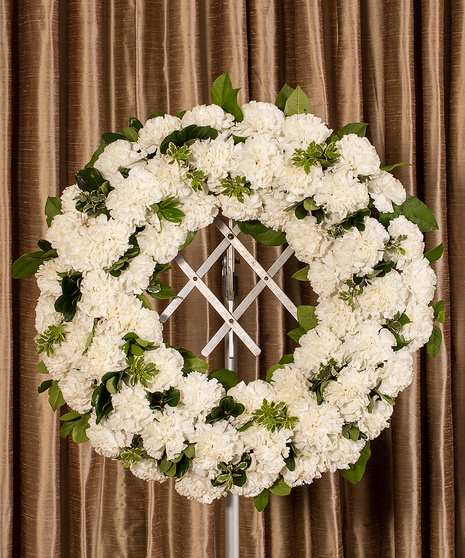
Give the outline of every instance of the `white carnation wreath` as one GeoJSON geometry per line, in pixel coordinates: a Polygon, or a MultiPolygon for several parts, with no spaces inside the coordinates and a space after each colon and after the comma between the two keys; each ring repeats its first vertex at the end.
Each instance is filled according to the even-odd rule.
{"type": "Polygon", "coordinates": [[[175,476],[178,493],[207,504],[229,492],[254,498],[258,510],[267,504],[269,491],[280,495],[338,468],[354,483],[360,478],[370,453],[369,442],[387,427],[396,395],[412,382],[412,353],[428,341],[431,354],[437,353],[440,331],[432,322],[443,317],[441,302],[431,307],[436,277],[428,262],[440,257],[441,246],[425,255],[422,231],[438,228],[430,211],[417,199],[407,195],[401,183],[382,167],[374,147],[364,136],[365,124],[350,124],[335,134],[313,113],[303,90],[284,87],[275,105],[252,101],[239,108],[227,73],[214,82],[211,106],[200,105],[179,115],[154,114],[144,126],[134,118],[121,134],[104,134],[101,147],[60,198],[48,198],[46,210],[49,227],[45,240],[39,242],[40,251],[24,255],[12,266],[15,278],[36,274],[41,293],[37,307],[38,351],[44,355],[38,371],[52,375],[38,390],[48,390],[53,410],[65,403],[73,410],[61,416],[61,437],[71,434],[76,442],[89,440],[99,454],[123,461],[140,479],[161,481],[175,476]],[[318,307],[299,307],[300,328],[290,333],[301,345],[270,370],[266,381],[239,382],[225,372],[204,374],[208,365],[186,349],[174,348],[163,341],[161,324],[147,297],[166,298],[175,295],[158,277],[198,230],[210,225],[218,212],[241,223],[241,230],[270,245],[287,241],[305,267],[296,274],[296,279],[309,281],[318,298],[318,307]]]}

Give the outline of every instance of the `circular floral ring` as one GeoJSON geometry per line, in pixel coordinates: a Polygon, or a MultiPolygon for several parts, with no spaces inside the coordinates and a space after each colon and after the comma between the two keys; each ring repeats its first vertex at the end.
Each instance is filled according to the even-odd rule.
{"type": "Polygon", "coordinates": [[[269,492],[286,495],[292,487],[309,483],[326,471],[342,470],[351,481],[358,480],[369,455],[369,444],[388,424],[395,396],[412,381],[412,353],[428,341],[432,333],[435,308],[430,306],[436,278],[424,253],[422,230],[436,228],[434,218],[422,202],[406,194],[402,184],[381,167],[376,150],[364,136],[365,124],[352,124],[335,133],[310,112],[308,100],[301,90],[284,87],[275,105],[253,101],[239,108],[227,75],[216,80],[211,94],[215,104],[198,106],[179,115],[153,114],[144,126],[134,118],[121,134],[104,134],[101,147],[60,198],[48,198],[46,210],[49,226],[46,239],[39,242],[40,252],[25,255],[13,265],[14,276],[36,273],[41,293],[37,308],[38,351],[44,355],[39,370],[52,376],[38,390],[48,390],[53,409],[66,402],[72,411],[62,416],[61,436],[72,434],[76,442],[90,440],[97,453],[124,461],[134,474],[146,480],[162,481],[175,476],[178,493],[208,504],[228,492],[253,497],[259,510],[265,506],[269,492]],[[165,298],[175,295],[158,276],[198,230],[210,225],[220,209],[225,216],[241,222],[241,230],[269,243],[287,240],[304,267],[295,278],[309,281],[318,298],[318,307],[299,307],[301,329],[291,332],[301,345],[270,370],[267,381],[236,382],[227,373],[204,375],[207,365],[187,350],[164,344],[159,316],[151,307],[148,297],[165,298]]]}

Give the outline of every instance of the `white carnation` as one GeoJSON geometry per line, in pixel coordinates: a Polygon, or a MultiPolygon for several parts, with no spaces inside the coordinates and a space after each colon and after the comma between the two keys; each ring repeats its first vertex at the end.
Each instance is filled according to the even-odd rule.
{"type": "Polygon", "coordinates": [[[214,104],[210,105],[199,105],[185,112],[181,120],[182,127],[184,128],[195,123],[198,126],[210,126],[218,131],[227,130],[233,125],[234,119],[233,115],[224,111],[220,106],[214,104]]]}
{"type": "Polygon", "coordinates": [[[380,160],[374,147],[367,138],[359,136],[355,134],[344,135],[342,139],[336,142],[336,146],[340,154],[339,162],[348,166],[359,175],[367,176],[379,174],[380,160]]]}
{"type": "Polygon", "coordinates": [[[64,377],[63,377],[59,383],[59,387],[68,406],[75,411],[81,414],[85,414],[91,410],[91,399],[95,386],[94,382],[85,377],[80,370],[73,369],[64,377]]]}
{"type": "Polygon", "coordinates": [[[178,252],[179,248],[186,240],[187,232],[182,229],[176,224],[163,220],[162,228],[147,224],[144,230],[139,233],[137,237],[141,253],[153,257],[156,262],[164,264],[168,263],[175,258],[178,252]]]}
{"type": "Polygon", "coordinates": [[[282,133],[286,141],[290,141],[295,140],[299,143],[299,147],[306,149],[308,145],[313,141],[317,144],[324,142],[330,135],[332,131],[320,118],[312,114],[297,114],[286,118],[283,126],[282,133]]]}
{"type": "Polygon", "coordinates": [[[276,136],[280,135],[285,120],[283,112],[276,106],[270,103],[252,101],[242,106],[243,118],[242,122],[238,122],[235,127],[234,132],[235,136],[249,136],[255,133],[264,133],[273,134],[276,136]]]}
{"type": "Polygon", "coordinates": [[[156,117],[148,120],[143,127],[139,131],[138,145],[148,152],[152,152],[159,147],[163,139],[173,131],[181,129],[181,122],[179,118],[168,115],[160,117],[156,117]]]}
{"type": "Polygon", "coordinates": [[[400,206],[406,200],[406,192],[401,182],[393,177],[391,173],[382,170],[370,180],[367,183],[369,193],[374,202],[375,207],[381,212],[390,213],[393,211],[392,202],[400,206]]]}
{"type": "Polygon", "coordinates": [[[253,189],[265,188],[273,186],[275,178],[282,166],[283,160],[282,152],[279,150],[277,142],[270,135],[249,136],[244,143],[238,143],[235,147],[234,159],[237,161],[236,173],[240,176],[245,176],[250,183],[253,189]]]}

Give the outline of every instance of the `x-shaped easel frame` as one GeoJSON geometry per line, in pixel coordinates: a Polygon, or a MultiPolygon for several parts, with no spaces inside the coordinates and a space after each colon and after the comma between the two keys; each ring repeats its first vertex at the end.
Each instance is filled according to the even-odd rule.
{"type": "Polygon", "coordinates": [[[281,303],[297,321],[297,308],[272,278],[294,252],[291,248],[287,247],[267,271],[261,266],[240,241],[237,237],[240,231],[237,225],[231,230],[218,216],[214,221],[215,225],[225,237],[196,272],[184,259],[179,253],[174,260],[189,279],[189,281],[178,294],[179,298],[174,299],[160,316],[161,322],[165,322],[180,305],[195,286],[200,291],[225,322],[202,350],[202,356],[208,356],[225,336],[229,329],[233,330],[255,356],[259,355],[261,350],[237,321],[267,285],[281,303]],[[202,278],[231,244],[238,253],[261,279],[252,289],[237,308],[231,314],[204,282],[202,278]]]}

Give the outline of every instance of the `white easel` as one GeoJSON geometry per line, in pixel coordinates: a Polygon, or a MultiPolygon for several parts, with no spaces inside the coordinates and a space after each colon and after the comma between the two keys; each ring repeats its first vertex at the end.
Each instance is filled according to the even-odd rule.
{"type": "MultiPolygon", "coordinates": [[[[179,253],[174,260],[190,280],[179,293],[179,298],[173,299],[159,318],[164,324],[195,286],[223,319],[224,323],[203,349],[201,354],[207,358],[225,336],[225,368],[237,373],[237,336],[241,339],[249,350],[257,357],[261,350],[237,321],[266,286],[273,292],[280,302],[297,321],[297,308],[272,278],[294,252],[289,245],[267,271],[258,263],[237,237],[240,231],[230,218],[228,227],[218,216],[214,221],[215,225],[225,237],[196,272],[195,272],[179,253]],[[234,276],[236,251],[261,279],[236,308],[236,294],[234,276]],[[203,281],[202,278],[218,259],[223,256],[222,274],[224,303],[215,296],[203,281]]],[[[239,558],[239,496],[228,494],[225,503],[225,558],[239,558]]]]}

